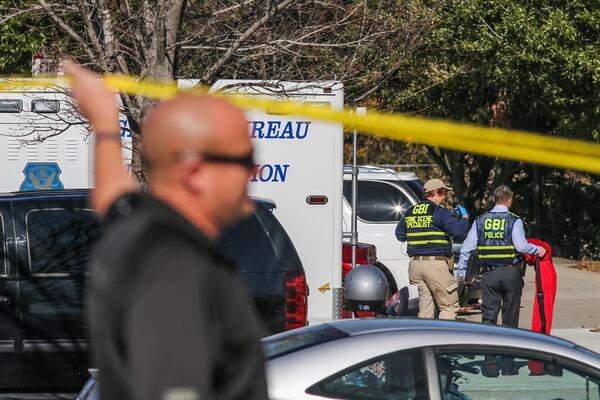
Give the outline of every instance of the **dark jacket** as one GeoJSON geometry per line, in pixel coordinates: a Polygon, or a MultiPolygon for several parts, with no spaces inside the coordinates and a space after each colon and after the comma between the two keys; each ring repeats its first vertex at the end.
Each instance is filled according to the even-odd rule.
{"type": "Polygon", "coordinates": [[[247,307],[246,293],[235,270],[202,232],[165,204],[150,196],[128,195],[116,201],[108,214],[104,235],[96,251],[90,299],[90,327],[94,364],[100,371],[100,391],[102,399],[162,400],[172,398],[224,399],[267,399],[263,357],[258,323],[247,307]]]}
{"type": "Polygon", "coordinates": [[[409,256],[429,255],[440,256],[446,256],[452,253],[452,244],[450,240],[444,240],[443,238],[453,238],[458,241],[462,241],[468,232],[469,226],[468,220],[464,218],[458,218],[445,208],[435,204],[429,200],[424,201],[412,207],[399,222],[396,228],[395,233],[398,240],[403,242],[407,242],[407,251],[409,256]]]}

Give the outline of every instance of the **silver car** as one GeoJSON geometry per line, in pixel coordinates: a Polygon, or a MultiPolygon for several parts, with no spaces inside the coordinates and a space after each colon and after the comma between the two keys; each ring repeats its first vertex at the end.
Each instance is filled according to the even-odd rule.
{"type": "Polygon", "coordinates": [[[585,399],[600,399],[600,355],[561,339],[521,330],[481,324],[431,320],[403,319],[372,319],[340,321],[298,329],[263,339],[267,361],[267,374],[270,398],[274,400],[330,398],[341,399],[585,399]]]}

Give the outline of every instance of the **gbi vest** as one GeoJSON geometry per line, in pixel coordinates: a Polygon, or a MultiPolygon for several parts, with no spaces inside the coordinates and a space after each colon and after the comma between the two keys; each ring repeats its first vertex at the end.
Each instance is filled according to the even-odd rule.
{"type": "Polygon", "coordinates": [[[518,260],[517,253],[512,240],[512,232],[514,224],[519,218],[510,212],[489,212],[482,215],[476,219],[476,223],[478,243],[477,249],[478,253],[479,264],[486,266],[508,266],[517,264],[518,260]]]}
{"type": "Polygon", "coordinates": [[[407,244],[407,252],[409,256],[428,255],[438,255],[445,256],[451,253],[451,239],[445,232],[433,224],[433,215],[435,210],[438,206],[429,202],[423,202],[412,207],[407,213],[405,217],[407,244]]]}

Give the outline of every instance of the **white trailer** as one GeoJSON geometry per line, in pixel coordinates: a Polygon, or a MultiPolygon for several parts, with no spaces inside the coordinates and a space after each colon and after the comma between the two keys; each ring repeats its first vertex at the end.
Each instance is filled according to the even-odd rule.
{"type": "MultiPolygon", "coordinates": [[[[343,176],[343,128],[342,124],[319,121],[293,115],[271,114],[259,109],[246,110],[250,134],[255,146],[257,169],[250,182],[250,193],[255,196],[273,199],[277,205],[275,214],[290,236],[298,252],[304,267],[310,294],[308,300],[308,321],[313,324],[340,318],[342,306],[341,249],[342,244],[343,176]]],[[[344,100],[343,84],[334,81],[314,82],[296,82],[237,80],[219,80],[211,90],[229,93],[241,93],[252,96],[290,100],[309,105],[325,107],[335,110],[343,110],[344,100]]]]}
{"type": "MultiPolygon", "coordinates": [[[[91,188],[93,184],[93,155],[91,143],[93,136],[89,135],[88,125],[82,120],[71,99],[58,82],[56,86],[19,89],[14,91],[0,92],[0,171],[0,192],[6,192],[24,190],[52,190],[74,188],[91,188]]],[[[122,118],[122,136],[124,144],[123,156],[125,164],[130,165],[131,155],[130,147],[131,139],[126,127],[126,119],[122,118]]]]}

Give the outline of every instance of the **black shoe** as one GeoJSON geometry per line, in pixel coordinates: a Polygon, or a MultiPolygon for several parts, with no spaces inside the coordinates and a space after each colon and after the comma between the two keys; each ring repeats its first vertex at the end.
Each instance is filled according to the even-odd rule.
{"type": "Polygon", "coordinates": [[[482,368],[481,372],[483,376],[490,377],[498,377],[499,375],[499,370],[497,364],[493,363],[485,363],[482,368]]]}
{"type": "Polygon", "coordinates": [[[512,376],[517,375],[519,374],[519,370],[516,368],[512,367],[512,368],[502,370],[502,375],[505,376],[512,376]]]}

